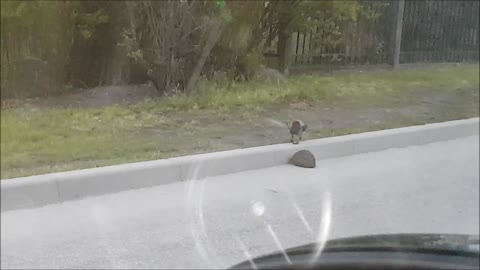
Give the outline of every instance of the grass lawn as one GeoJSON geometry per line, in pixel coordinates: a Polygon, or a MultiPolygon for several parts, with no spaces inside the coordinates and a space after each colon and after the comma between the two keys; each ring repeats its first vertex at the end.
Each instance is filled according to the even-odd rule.
{"type": "Polygon", "coordinates": [[[279,83],[255,81],[235,84],[200,85],[198,94],[187,96],[180,95],[159,100],[151,100],[127,106],[112,106],[100,108],[23,108],[1,109],[1,179],[59,171],[109,165],[142,160],[149,160],[188,154],[283,142],[288,141],[288,135],[277,135],[284,127],[274,124],[296,117],[309,120],[308,124],[312,128],[308,138],[315,138],[409,125],[458,119],[478,116],[479,70],[479,64],[443,65],[395,71],[377,70],[325,76],[313,75],[292,76],[279,83]]]}

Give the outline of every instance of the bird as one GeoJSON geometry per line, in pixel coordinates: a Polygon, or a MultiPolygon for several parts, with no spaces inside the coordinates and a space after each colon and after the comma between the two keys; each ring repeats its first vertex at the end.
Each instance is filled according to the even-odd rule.
{"type": "Polygon", "coordinates": [[[291,136],[291,142],[294,144],[298,144],[302,138],[303,132],[305,132],[308,126],[302,121],[300,120],[294,120],[291,125],[290,127],[287,121],[286,123],[287,127],[290,132],[291,136]],[[295,140],[295,137],[298,137],[298,140],[295,140]]]}

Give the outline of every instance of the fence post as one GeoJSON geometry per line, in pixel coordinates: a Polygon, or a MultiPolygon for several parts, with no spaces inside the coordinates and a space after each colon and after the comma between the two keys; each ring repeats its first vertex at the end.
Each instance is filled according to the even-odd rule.
{"type": "Polygon", "coordinates": [[[292,34],[280,33],[279,32],[278,49],[279,57],[280,71],[286,75],[288,75],[293,55],[293,43],[292,34]]]}
{"type": "Polygon", "coordinates": [[[393,69],[397,69],[400,63],[401,40],[402,36],[403,19],[404,15],[404,11],[405,1],[403,0],[399,0],[400,1],[396,2],[397,5],[395,10],[395,14],[394,29],[395,29],[394,34],[393,43],[394,47],[393,52],[393,69]]]}

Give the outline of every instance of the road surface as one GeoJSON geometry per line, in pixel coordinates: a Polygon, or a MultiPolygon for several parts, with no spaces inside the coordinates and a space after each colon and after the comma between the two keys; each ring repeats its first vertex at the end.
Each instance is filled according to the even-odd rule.
{"type": "Polygon", "coordinates": [[[458,233],[479,234],[479,136],[473,136],[448,141],[318,161],[316,169],[303,169],[288,165],[209,178],[207,181],[189,181],[66,202],[39,208],[10,211],[1,214],[1,268],[185,268],[226,267],[244,260],[249,256],[256,256],[286,248],[330,238],[381,233],[458,233]]]}

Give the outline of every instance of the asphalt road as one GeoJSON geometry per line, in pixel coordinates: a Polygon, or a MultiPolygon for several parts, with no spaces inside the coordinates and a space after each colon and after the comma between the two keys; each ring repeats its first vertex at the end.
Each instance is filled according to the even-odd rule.
{"type": "Polygon", "coordinates": [[[206,181],[191,181],[95,197],[37,208],[12,211],[1,213],[1,268],[185,268],[226,267],[244,260],[249,256],[256,256],[286,248],[330,238],[381,233],[458,233],[479,234],[479,136],[473,136],[455,140],[319,161],[316,169],[304,169],[291,166],[283,166],[210,178],[206,181]]]}

